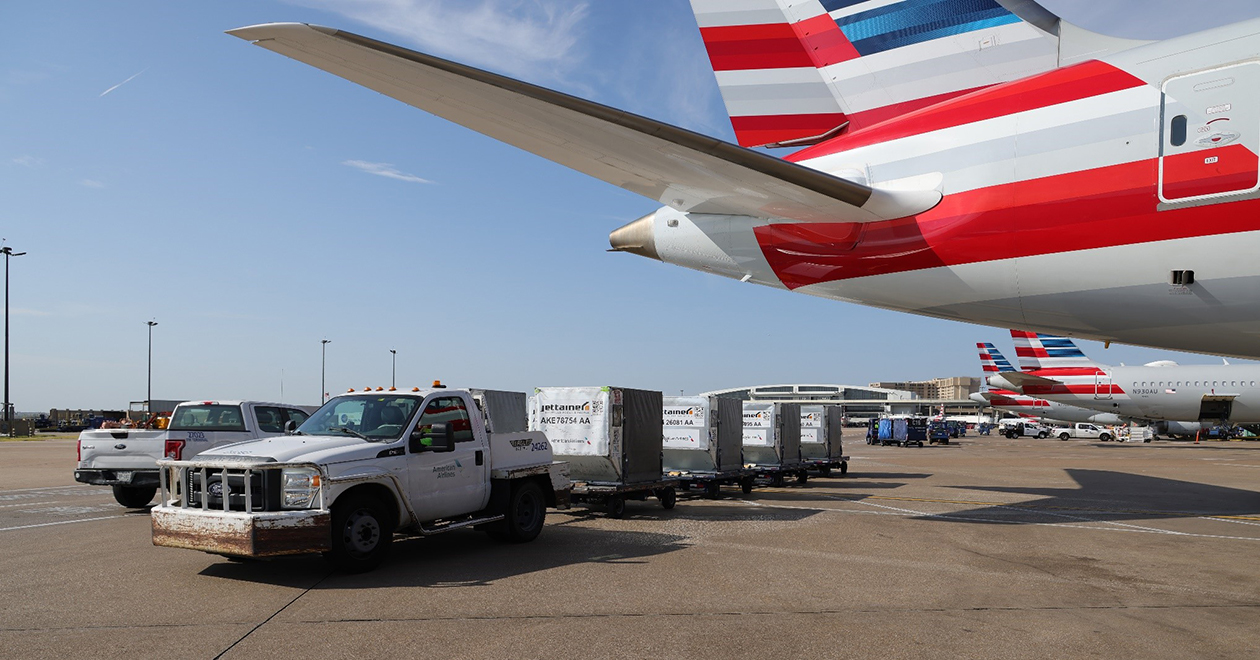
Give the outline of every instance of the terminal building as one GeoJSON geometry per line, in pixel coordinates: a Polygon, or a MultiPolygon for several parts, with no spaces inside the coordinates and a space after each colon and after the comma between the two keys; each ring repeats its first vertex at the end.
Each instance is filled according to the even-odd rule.
{"type": "Polygon", "coordinates": [[[948,416],[972,416],[980,414],[982,405],[968,398],[971,393],[978,391],[980,378],[940,378],[926,383],[941,383],[938,389],[920,388],[916,391],[908,388],[886,387],[882,385],[921,385],[925,383],[883,383],[867,386],[815,384],[783,384],[734,388],[703,393],[702,395],[753,401],[767,401],[833,405],[841,406],[847,419],[858,423],[884,414],[905,415],[937,415],[943,405],[948,416]]]}

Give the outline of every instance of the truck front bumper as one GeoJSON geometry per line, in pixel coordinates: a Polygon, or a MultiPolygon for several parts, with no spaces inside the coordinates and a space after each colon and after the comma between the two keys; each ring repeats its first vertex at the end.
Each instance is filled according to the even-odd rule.
{"type": "Polygon", "coordinates": [[[115,485],[139,487],[159,487],[159,472],[155,469],[126,470],[122,469],[75,469],[74,474],[75,481],[95,485],[115,485]]]}
{"type": "Polygon", "coordinates": [[[163,504],[151,509],[153,545],[191,549],[217,554],[248,557],[262,557],[320,552],[330,549],[331,513],[323,510],[308,510],[249,513],[178,507],[163,504]]]}

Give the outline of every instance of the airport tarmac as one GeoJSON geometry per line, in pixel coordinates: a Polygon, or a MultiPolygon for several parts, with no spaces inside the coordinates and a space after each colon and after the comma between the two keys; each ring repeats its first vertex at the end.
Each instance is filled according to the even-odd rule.
{"type": "Polygon", "coordinates": [[[721,500],[686,499],[667,512],[653,502],[631,502],[622,521],[576,510],[552,514],[537,542],[504,546],[472,530],[394,544],[392,557],[377,572],[355,576],[333,574],[317,556],[237,564],[204,553],[151,546],[147,513],[117,507],[107,488],[78,485],[72,479],[74,441],[0,442],[0,657],[443,657],[687,657],[1038,658],[1050,657],[1239,658],[1260,654],[1260,443],[1132,444],[971,437],[942,448],[867,447],[856,434],[847,438],[851,475],[741,495],[729,489],[721,500]]]}

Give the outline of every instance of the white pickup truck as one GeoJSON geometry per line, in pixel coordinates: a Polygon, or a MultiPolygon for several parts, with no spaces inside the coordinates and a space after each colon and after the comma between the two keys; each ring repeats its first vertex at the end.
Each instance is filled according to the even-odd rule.
{"type": "Polygon", "coordinates": [[[999,425],[999,434],[1011,439],[1014,439],[1025,436],[1045,439],[1051,436],[1051,428],[1039,422],[1026,419],[1007,419],[1001,421],[999,425]]]}
{"type": "Polygon", "coordinates": [[[1111,441],[1115,436],[1108,430],[1090,423],[1075,423],[1070,425],[1055,428],[1053,434],[1061,440],[1076,439],[1095,439],[1105,442],[1111,441]]]}
{"type": "Polygon", "coordinates": [[[95,429],[82,431],[78,443],[78,463],[74,473],[75,480],[83,483],[111,486],[117,503],[130,508],[144,507],[153,499],[159,484],[157,461],[162,458],[189,458],[214,447],[270,435],[282,434],[288,421],[300,426],[316,407],[253,401],[194,401],[181,403],[174,409],[167,429],[95,429]]]}
{"type": "Polygon", "coordinates": [[[551,446],[542,432],[525,432],[525,394],[444,388],[420,391],[348,393],[332,398],[292,434],[220,447],[190,460],[162,460],[161,501],[151,512],[154,545],[194,549],[235,558],[322,552],[338,568],[351,573],[372,570],[382,561],[396,532],[426,536],[472,526],[502,540],[525,543],[541,532],[547,507],[567,508],[571,489],[567,464],[553,461],[551,446]]]}

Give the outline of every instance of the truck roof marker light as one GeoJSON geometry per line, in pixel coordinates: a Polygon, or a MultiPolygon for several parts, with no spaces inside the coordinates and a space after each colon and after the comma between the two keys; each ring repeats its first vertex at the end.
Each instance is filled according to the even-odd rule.
{"type": "Polygon", "coordinates": [[[377,392],[383,391],[383,387],[378,386],[376,389],[377,392]]]}
{"type": "Polygon", "coordinates": [[[354,388],[349,388],[347,391],[347,393],[351,393],[355,391],[354,388]]]}
{"type": "Polygon", "coordinates": [[[435,379],[433,382],[432,387],[436,389],[442,389],[446,387],[447,386],[443,385],[440,379],[435,379]]]}
{"type": "Polygon", "coordinates": [[[388,391],[392,392],[396,391],[396,388],[394,386],[390,386],[392,387],[388,388],[388,391]]]}
{"type": "Polygon", "coordinates": [[[413,392],[419,392],[420,390],[421,389],[417,387],[414,387],[410,390],[413,392]]]}

